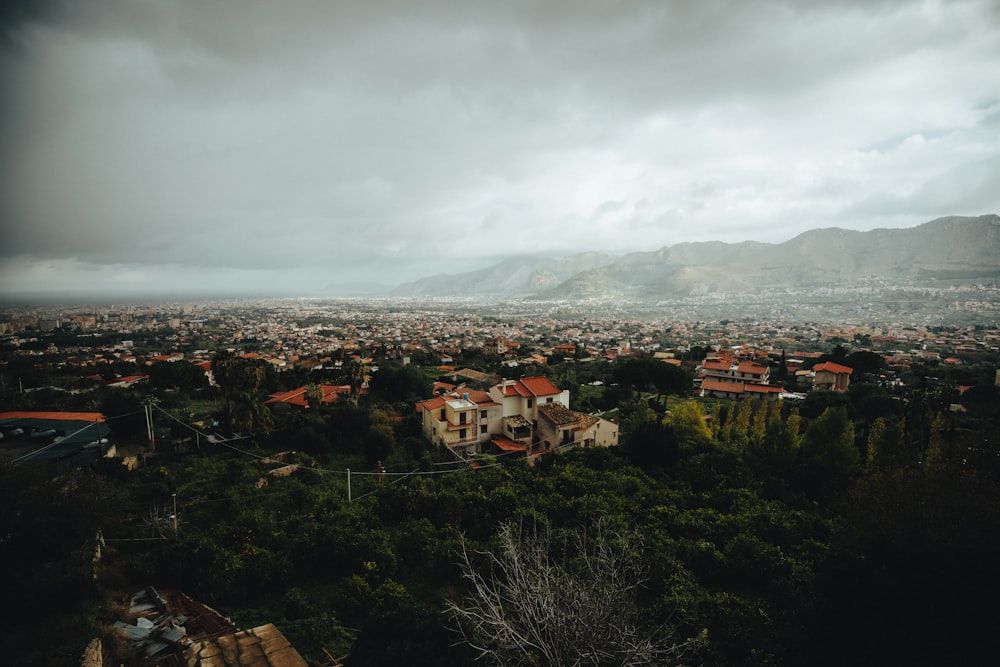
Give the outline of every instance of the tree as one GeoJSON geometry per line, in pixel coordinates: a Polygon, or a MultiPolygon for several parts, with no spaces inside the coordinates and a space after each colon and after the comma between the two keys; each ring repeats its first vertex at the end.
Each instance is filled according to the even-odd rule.
{"type": "Polygon", "coordinates": [[[649,367],[649,376],[652,383],[656,388],[659,399],[668,394],[675,394],[679,395],[690,394],[692,384],[690,375],[684,368],[654,360],[649,367]]]}
{"type": "Polygon", "coordinates": [[[541,664],[557,667],[573,665],[667,665],[680,660],[690,647],[690,643],[670,643],[641,627],[636,598],[644,580],[639,558],[642,546],[638,536],[610,530],[606,521],[598,522],[592,534],[574,533],[564,547],[572,552],[556,560],[550,533],[526,535],[510,523],[500,527],[497,552],[477,551],[470,553],[464,540],[459,556],[462,575],[472,589],[465,599],[448,602],[448,610],[467,644],[479,653],[481,658],[498,665],[541,664]]]}
{"type": "Polygon", "coordinates": [[[674,407],[667,419],[675,434],[678,445],[687,452],[702,451],[708,448],[712,441],[712,433],[707,423],[701,404],[693,400],[684,402],[674,407]]]}
{"type": "Polygon", "coordinates": [[[676,464],[679,456],[679,443],[677,434],[672,426],[658,419],[651,419],[636,423],[628,432],[623,442],[626,455],[633,464],[647,470],[670,468],[676,464]]]}
{"type": "Polygon", "coordinates": [[[350,396],[356,402],[366,378],[366,369],[364,363],[358,360],[353,359],[344,363],[342,369],[342,378],[350,387],[350,396]]]}
{"type": "Polygon", "coordinates": [[[380,365],[378,372],[374,374],[370,382],[370,390],[372,394],[380,396],[389,401],[412,403],[425,398],[432,394],[433,384],[419,367],[392,363],[380,365]]]}
{"type": "Polygon", "coordinates": [[[847,366],[852,368],[856,377],[861,377],[867,374],[876,374],[886,367],[886,362],[882,355],[877,353],[865,350],[861,350],[853,353],[847,356],[845,361],[847,366]]]}
{"type": "Polygon", "coordinates": [[[804,470],[804,481],[810,486],[815,494],[820,497],[846,488],[860,469],[860,453],[855,445],[854,428],[844,407],[829,407],[808,426],[801,442],[801,454],[804,470]]]}
{"type": "Polygon", "coordinates": [[[323,396],[323,390],[321,386],[314,383],[309,383],[305,389],[305,396],[308,407],[313,410],[319,410],[322,404],[323,396]]]}
{"type": "Polygon", "coordinates": [[[226,413],[231,422],[231,427],[236,431],[245,431],[255,436],[269,432],[271,427],[270,413],[263,403],[266,385],[274,371],[267,362],[259,359],[248,359],[236,356],[226,351],[217,354],[213,360],[213,376],[220,389],[226,413]]]}
{"type": "Polygon", "coordinates": [[[879,417],[874,422],[868,437],[867,466],[870,471],[885,471],[900,467],[907,464],[903,424],[896,418],[879,417]]]}
{"type": "Polygon", "coordinates": [[[208,388],[208,381],[203,369],[187,361],[172,362],[160,361],[151,365],[147,371],[152,386],[162,389],[175,387],[191,394],[199,389],[208,388]]]}

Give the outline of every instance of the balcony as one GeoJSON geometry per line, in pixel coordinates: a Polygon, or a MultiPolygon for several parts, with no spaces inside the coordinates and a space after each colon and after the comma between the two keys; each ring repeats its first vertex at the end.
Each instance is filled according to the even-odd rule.
{"type": "Polygon", "coordinates": [[[445,425],[447,431],[451,432],[459,430],[464,428],[471,429],[478,429],[477,421],[473,418],[472,420],[464,423],[456,423],[446,422],[445,425]]]}

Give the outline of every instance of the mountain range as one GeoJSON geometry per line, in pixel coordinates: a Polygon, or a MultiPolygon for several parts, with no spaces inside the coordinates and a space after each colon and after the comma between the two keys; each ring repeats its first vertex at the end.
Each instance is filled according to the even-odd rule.
{"type": "Polygon", "coordinates": [[[975,217],[946,216],[915,227],[858,231],[835,228],[812,229],[778,245],[751,241],[732,244],[714,241],[682,243],[647,252],[634,252],[621,255],[587,252],[556,259],[515,257],[476,271],[458,274],[441,274],[406,283],[391,290],[392,297],[532,297],[558,299],[602,299],[661,300],[721,292],[748,293],[783,287],[805,288],[856,285],[865,281],[910,282],[918,284],[961,284],[1000,280],[1000,216],[992,214],[975,217]]]}

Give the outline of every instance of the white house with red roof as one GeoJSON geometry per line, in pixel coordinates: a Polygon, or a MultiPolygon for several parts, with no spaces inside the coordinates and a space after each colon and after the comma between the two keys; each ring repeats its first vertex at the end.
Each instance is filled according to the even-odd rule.
{"type": "Polygon", "coordinates": [[[705,359],[697,369],[696,376],[698,383],[697,395],[704,397],[739,399],[747,396],[773,400],[781,395],[782,389],[780,385],[770,385],[769,365],[747,360],[739,361],[729,356],[705,359]]]}
{"type": "Polygon", "coordinates": [[[512,380],[503,380],[486,391],[459,390],[418,403],[415,408],[421,414],[423,434],[434,444],[447,447],[461,456],[486,452],[523,452],[530,457],[563,446],[592,446],[617,444],[617,425],[599,418],[569,410],[569,391],[559,389],[547,378],[539,376],[512,380]]]}

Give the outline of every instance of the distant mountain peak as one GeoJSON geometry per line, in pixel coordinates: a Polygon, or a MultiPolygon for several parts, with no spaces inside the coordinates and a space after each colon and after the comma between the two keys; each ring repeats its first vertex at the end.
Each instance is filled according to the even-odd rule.
{"type": "Polygon", "coordinates": [[[560,259],[517,257],[472,272],[427,277],[395,288],[393,296],[463,296],[631,299],[658,300],[715,292],[751,293],[765,288],[823,286],[855,283],[861,280],[1000,280],[1000,216],[991,214],[975,217],[947,216],[910,228],[858,231],[835,227],[810,229],[783,243],[772,244],[753,241],[726,243],[718,241],[690,242],[617,256],[595,251],[580,252],[560,259]]]}

